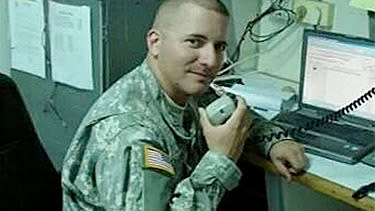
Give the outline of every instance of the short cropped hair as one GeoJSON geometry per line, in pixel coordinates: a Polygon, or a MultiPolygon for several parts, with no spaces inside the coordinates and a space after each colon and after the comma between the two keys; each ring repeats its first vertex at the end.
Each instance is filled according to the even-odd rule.
{"type": "Polygon", "coordinates": [[[160,24],[161,23],[157,23],[162,20],[163,13],[168,13],[171,11],[175,10],[181,5],[185,3],[191,3],[197,5],[206,9],[214,11],[227,17],[231,16],[230,15],[225,5],[219,0],[163,0],[159,5],[155,13],[153,26],[160,24]]]}

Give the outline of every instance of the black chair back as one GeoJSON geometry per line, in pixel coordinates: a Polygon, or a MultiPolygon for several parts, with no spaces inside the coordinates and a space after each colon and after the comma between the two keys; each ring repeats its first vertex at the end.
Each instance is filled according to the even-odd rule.
{"type": "Polygon", "coordinates": [[[27,210],[49,210],[53,211],[62,209],[62,198],[60,181],[60,177],[49,158],[39,140],[30,117],[15,83],[7,75],[0,74],[0,210],[14,210],[18,211],[27,210]]]}

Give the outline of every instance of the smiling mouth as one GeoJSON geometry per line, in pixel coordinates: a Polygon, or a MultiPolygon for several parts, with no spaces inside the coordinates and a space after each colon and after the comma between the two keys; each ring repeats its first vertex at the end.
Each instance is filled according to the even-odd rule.
{"type": "Polygon", "coordinates": [[[198,75],[205,78],[211,79],[215,77],[215,75],[211,70],[207,69],[198,69],[196,70],[191,70],[190,72],[194,74],[198,75]]]}
{"type": "Polygon", "coordinates": [[[190,73],[198,77],[198,80],[201,82],[205,82],[205,83],[209,81],[211,81],[212,77],[206,73],[200,72],[192,72],[190,73]]]}
{"type": "Polygon", "coordinates": [[[191,72],[194,74],[199,75],[203,77],[207,78],[210,76],[208,74],[201,72],[191,72]]]}

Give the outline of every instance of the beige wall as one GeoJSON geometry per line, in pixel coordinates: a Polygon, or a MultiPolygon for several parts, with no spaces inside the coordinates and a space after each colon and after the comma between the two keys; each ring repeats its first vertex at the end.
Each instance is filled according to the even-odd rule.
{"type": "MultiPolygon", "coordinates": [[[[260,9],[260,0],[235,0],[231,2],[231,8],[233,23],[233,30],[235,39],[235,43],[231,43],[231,50],[234,49],[244,30],[244,28],[249,20],[253,19],[260,9]]],[[[257,45],[247,38],[243,43],[241,50],[241,57],[257,54],[257,45]]],[[[256,58],[248,60],[247,61],[236,67],[236,71],[242,73],[248,70],[256,68],[258,62],[256,58]]]]}
{"type": "MultiPolygon", "coordinates": [[[[259,70],[268,72],[272,74],[299,81],[300,62],[300,58],[303,28],[312,26],[300,24],[293,26],[288,32],[282,34],[287,34],[287,36],[279,36],[270,43],[265,43],[259,46],[259,50],[263,51],[269,47],[272,42],[276,42],[278,44],[273,46],[272,50],[260,56],[258,66],[259,70]]],[[[334,3],[335,7],[333,23],[333,27],[329,31],[347,34],[351,35],[367,37],[369,36],[368,23],[368,17],[366,11],[351,7],[349,5],[350,0],[323,0],[326,2],[334,3]]],[[[265,21],[261,26],[261,32],[267,29],[269,25],[276,24],[272,21],[265,21]]],[[[263,1],[263,8],[267,7],[269,1],[263,1]]]]}

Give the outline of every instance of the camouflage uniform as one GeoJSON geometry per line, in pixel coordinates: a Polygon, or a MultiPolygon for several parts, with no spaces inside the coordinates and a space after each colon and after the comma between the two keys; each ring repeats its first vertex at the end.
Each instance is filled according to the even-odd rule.
{"type": "MultiPolygon", "coordinates": [[[[225,190],[230,190],[238,185],[241,174],[235,163],[225,156],[211,151],[207,151],[203,141],[201,142],[196,103],[191,98],[184,108],[176,104],[162,91],[148,65],[145,62],[123,77],[106,92],[99,99],[92,107],[82,122],[65,157],[62,173],[63,199],[64,210],[148,210],[156,211],[169,210],[214,210],[225,190]]],[[[267,151],[270,144],[261,146],[267,151]]]]}

